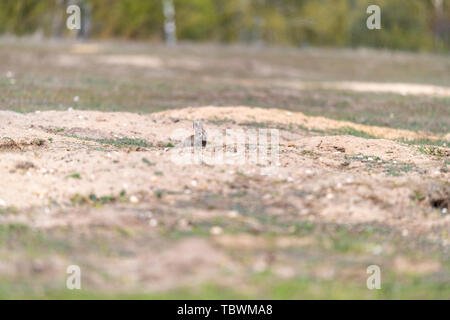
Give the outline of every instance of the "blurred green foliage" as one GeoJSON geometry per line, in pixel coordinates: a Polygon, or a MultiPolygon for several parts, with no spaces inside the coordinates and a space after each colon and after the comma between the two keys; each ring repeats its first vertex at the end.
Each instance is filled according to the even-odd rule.
{"type": "MultiPolygon", "coordinates": [[[[368,46],[382,48],[447,51],[450,47],[450,1],[446,0],[245,0],[174,0],[176,11],[177,37],[181,40],[233,42],[247,42],[302,46],[313,45],[326,46],[368,46]],[[382,30],[367,30],[366,25],[367,14],[366,9],[369,4],[378,4],[381,8],[382,30]]],[[[62,35],[69,33],[64,27],[66,15],[65,8],[69,3],[77,3],[85,10],[90,11],[90,37],[97,38],[163,39],[163,25],[162,0],[1,0],[0,5],[0,32],[21,35],[33,33],[39,31],[49,36],[62,35]]]]}

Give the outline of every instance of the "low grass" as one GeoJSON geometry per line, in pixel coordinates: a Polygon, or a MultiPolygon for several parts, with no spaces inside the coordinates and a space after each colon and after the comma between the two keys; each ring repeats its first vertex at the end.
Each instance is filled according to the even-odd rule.
{"type": "Polygon", "coordinates": [[[396,177],[401,176],[405,173],[412,171],[423,173],[422,171],[413,164],[404,162],[392,161],[388,161],[384,160],[377,156],[372,156],[360,154],[353,154],[349,156],[346,155],[344,156],[346,165],[349,165],[351,161],[356,161],[364,163],[369,170],[373,169],[377,169],[381,170],[388,176],[392,176],[396,177]]]}
{"type": "Polygon", "coordinates": [[[112,203],[121,202],[123,203],[128,202],[128,198],[126,197],[126,193],[123,189],[118,196],[112,195],[108,195],[98,196],[94,194],[84,195],[76,194],[72,196],[70,200],[72,204],[77,206],[88,205],[99,207],[103,205],[112,203]]]}
{"type": "Polygon", "coordinates": [[[436,146],[449,147],[449,142],[445,140],[441,139],[431,139],[427,138],[415,139],[405,139],[401,138],[403,139],[397,139],[396,141],[410,145],[429,146],[436,146]]]}
{"type": "Polygon", "coordinates": [[[288,280],[284,280],[268,272],[251,276],[245,283],[247,288],[234,288],[207,282],[196,286],[185,286],[175,289],[150,293],[140,291],[124,293],[117,293],[93,291],[88,289],[74,290],[48,288],[44,290],[36,290],[28,285],[18,286],[7,281],[0,280],[0,299],[62,299],[66,300],[77,299],[115,299],[152,300],[170,300],[174,299],[197,300],[206,299],[213,300],[258,299],[292,300],[297,299],[393,299],[445,299],[450,296],[450,287],[438,281],[422,280],[418,278],[410,277],[396,278],[395,274],[389,273],[383,277],[381,289],[368,290],[365,281],[355,282],[332,280],[324,280],[299,277],[288,280]]]}
{"type": "Polygon", "coordinates": [[[112,145],[119,147],[126,146],[136,146],[140,147],[149,148],[153,147],[153,145],[144,140],[140,139],[123,138],[120,138],[116,139],[94,139],[94,141],[99,142],[97,143],[112,145]]]}
{"type": "MultiPolygon", "coordinates": [[[[370,139],[376,139],[377,137],[363,131],[357,130],[351,127],[345,127],[337,129],[325,130],[310,128],[300,125],[298,125],[295,127],[301,130],[315,133],[323,135],[348,135],[370,139]]],[[[258,122],[245,122],[240,124],[242,126],[260,128],[274,128],[291,131],[295,128],[291,125],[287,125],[285,126],[268,123],[258,122]]]]}
{"type": "Polygon", "coordinates": [[[152,162],[145,158],[142,158],[142,162],[149,166],[154,166],[157,164],[154,162],[152,162]]]}
{"type": "Polygon", "coordinates": [[[81,137],[70,135],[66,135],[69,137],[87,141],[91,141],[106,145],[110,145],[118,147],[128,147],[133,146],[145,148],[150,148],[154,147],[153,144],[149,143],[143,139],[123,138],[100,139],[94,139],[85,137],[81,137]]]}
{"type": "MultiPolygon", "coordinates": [[[[433,244],[412,239],[405,239],[394,230],[382,225],[372,224],[362,224],[349,226],[302,221],[298,216],[287,214],[277,217],[255,211],[250,202],[245,200],[239,210],[244,217],[231,220],[218,216],[212,216],[206,221],[191,222],[192,230],[185,232],[174,229],[172,224],[161,223],[160,240],[167,243],[200,237],[206,239],[213,237],[210,233],[211,226],[221,226],[225,234],[236,235],[252,235],[263,241],[257,249],[234,247],[224,249],[240,267],[235,275],[219,270],[215,278],[196,285],[181,285],[169,290],[157,290],[150,292],[136,288],[118,292],[104,291],[88,280],[96,277],[95,271],[90,267],[92,262],[83,262],[83,256],[102,258],[113,257],[134,257],[141,248],[129,246],[149,243],[156,240],[147,230],[143,233],[129,227],[120,227],[109,230],[107,237],[103,226],[91,226],[88,233],[79,233],[70,228],[66,230],[53,229],[48,232],[38,231],[24,224],[14,223],[0,225],[0,247],[47,261],[56,254],[68,261],[79,261],[87,280],[82,282],[82,290],[66,290],[64,281],[43,281],[39,272],[32,277],[10,278],[0,278],[0,299],[161,299],[398,299],[444,299],[450,295],[450,288],[444,283],[449,280],[445,273],[450,267],[445,260],[445,251],[433,244]],[[424,275],[399,273],[393,266],[392,261],[398,256],[436,261],[442,264],[441,270],[424,275]],[[374,264],[379,265],[382,271],[381,290],[370,290],[366,288],[367,266],[374,264]],[[258,257],[276,254],[275,265],[268,265],[264,271],[253,271],[253,263],[258,257]],[[297,239],[310,239],[309,244],[278,248],[273,246],[278,237],[297,239]],[[297,275],[287,280],[277,274],[277,265],[288,262],[297,275]],[[316,273],[325,266],[338,272],[335,276],[324,278],[316,273]],[[256,219],[263,226],[255,232],[248,223],[252,219],[256,219]],[[386,250],[381,254],[371,252],[376,245],[386,250]],[[221,281],[228,276],[243,281],[236,282],[221,281]]],[[[99,197],[92,195],[83,198],[83,203],[104,204],[116,201],[117,197],[99,197]]],[[[57,278],[64,279],[65,274],[58,274],[57,278]]],[[[216,202],[222,200],[215,197],[216,202]]]]}
{"type": "MultiPolygon", "coordinates": [[[[436,78],[436,70],[447,70],[446,60],[439,56],[425,58],[419,54],[409,56],[402,68],[397,68],[383,59],[383,55],[373,54],[371,62],[377,65],[376,72],[360,72],[355,61],[365,61],[367,57],[354,50],[352,59],[348,59],[349,52],[315,49],[322,54],[316,56],[301,50],[286,55],[283,49],[272,51],[263,49],[257,54],[249,48],[210,47],[206,50],[187,48],[181,50],[192,51],[196,59],[210,61],[211,65],[195,70],[186,69],[181,66],[168,67],[164,75],[156,72],[144,72],[139,68],[105,68],[86,58],[76,68],[76,73],[70,68],[62,68],[55,63],[59,54],[68,49],[63,47],[57,49],[52,46],[43,48],[36,44],[27,44],[26,54],[33,58],[33,68],[28,67],[27,59],[18,59],[14,65],[15,83],[0,78],[0,104],[3,108],[20,112],[29,112],[39,110],[66,110],[70,107],[86,110],[140,112],[147,113],[189,106],[218,105],[245,105],[299,111],[311,116],[324,116],[333,119],[351,121],[356,123],[445,134],[450,132],[450,98],[418,96],[405,96],[387,93],[371,93],[313,89],[299,90],[272,85],[274,76],[262,76],[255,67],[243,70],[239,63],[223,66],[223,60],[245,61],[249,59],[256,65],[266,65],[286,81],[345,81],[349,80],[364,81],[432,83],[438,85],[449,86],[450,79],[445,72],[436,78]],[[257,79],[258,85],[242,86],[239,81],[257,79]],[[286,68],[298,74],[294,77],[285,73],[286,68]],[[38,59],[42,53],[55,59],[38,59]],[[435,65],[432,73],[424,66],[435,65]],[[79,96],[81,101],[74,103],[74,96],[79,96]],[[305,78],[305,70],[311,70],[309,76],[305,78]],[[331,70],[322,67],[332,65],[331,70]],[[417,76],[411,78],[411,71],[417,76]]],[[[177,56],[182,62],[186,55],[178,48],[171,48],[148,46],[140,52],[162,58],[177,56]]],[[[0,61],[9,61],[11,55],[23,56],[24,46],[0,46],[0,61]]],[[[123,45],[110,45],[108,50],[112,53],[123,54],[123,45]]],[[[12,66],[5,64],[4,69],[9,70],[12,66]]]]}
{"type": "Polygon", "coordinates": [[[378,138],[363,131],[360,131],[350,127],[345,127],[340,129],[330,130],[329,133],[331,135],[348,135],[365,138],[368,139],[374,139],[378,138]]]}
{"type": "MultiPolygon", "coordinates": [[[[93,299],[123,298],[128,299],[238,299],[242,298],[309,299],[423,299],[445,299],[450,296],[448,254],[442,246],[429,244],[425,237],[414,239],[401,237],[398,230],[381,225],[349,225],[323,224],[300,217],[297,210],[291,206],[276,207],[276,203],[266,205],[260,200],[263,193],[276,193],[276,188],[265,190],[246,189],[236,183],[231,194],[201,194],[193,201],[179,201],[158,216],[158,208],[152,208],[152,213],[158,220],[158,229],[147,229],[142,233],[133,227],[123,226],[111,229],[92,224],[89,228],[37,230],[23,223],[0,223],[0,243],[1,259],[22,257],[28,263],[32,258],[51,259],[55,255],[69,261],[91,257],[120,257],[137,254],[159,240],[164,245],[192,238],[210,239],[212,226],[220,226],[224,234],[233,236],[243,234],[262,238],[271,245],[253,250],[223,248],[240,267],[235,281],[226,286],[220,277],[195,286],[181,285],[174,289],[149,293],[138,288],[120,294],[95,288],[85,281],[81,291],[65,290],[65,282],[53,283],[38,273],[21,273],[19,278],[0,276],[0,299],[30,298],[93,299]],[[391,264],[398,255],[414,260],[427,259],[441,264],[440,271],[423,275],[398,273],[391,264]],[[188,230],[177,229],[177,208],[187,212],[211,210],[237,211],[242,218],[231,219],[215,214],[200,221],[190,221],[188,230]],[[273,265],[263,272],[253,271],[253,260],[266,256],[276,256],[275,263],[288,263],[298,273],[290,279],[279,278],[273,265]],[[366,289],[366,266],[374,263],[382,266],[382,290],[366,289]],[[277,249],[273,244],[278,237],[311,238],[311,244],[277,249]],[[342,272],[345,276],[325,279],[316,273],[323,266],[342,272]],[[385,251],[376,255],[371,248],[378,245],[385,251]]],[[[107,68],[89,61],[94,55],[85,58],[75,70],[55,65],[57,54],[52,47],[38,49],[29,44],[24,57],[24,48],[0,46],[0,70],[14,68],[15,82],[0,79],[0,104],[3,108],[19,112],[30,112],[38,110],[66,110],[70,107],[86,110],[138,112],[145,113],[189,106],[218,105],[245,105],[299,111],[311,116],[321,116],[363,124],[446,134],[450,131],[450,98],[413,97],[390,94],[363,93],[326,90],[298,90],[273,86],[273,79],[279,76],[293,81],[304,80],[304,73],[315,80],[398,81],[450,85],[446,59],[425,59],[419,55],[413,55],[399,68],[375,54],[371,56],[375,72],[368,72],[357,66],[356,61],[363,62],[368,58],[354,52],[351,60],[347,51],[291,51],[288,56],[283,49],[258,51],[220,47],[220,52],[199,47],[185,51],[179,49],[146,47],[142,53],[164,58],[168,55],[182,59],[191,56],[211,63],[207,68],[196,70],[174,66],[160,72],[138,68],[107,68]],[[267,66],[275,74],[265,77],[257,67],[243,69],[240,63],[223,64],[227,59],[267,66]],[[242,86],[236,81],[257,79],[259,84],[254,86],[242,86]],[[13,66],[8,63],[11,55],[22,55],[13,66]],[[80,102],[74,103],[73,96],[80,96],[80,102]],[[44,55],[53,59],[36,59],[44,55]],[[294,75],[287,74],[284,70],[291,70],[294,75]],[[212,57],[210,52],[221,53],[212,57]]],[[[81,206],[91,206],[99,209],[108,204],[128,202],[126,193],[112,195],[74,195],[71,199],[75,211],[81,206]]],[[[396,176],[417,168],[405,163],[392,163],[375,157],[364,156],[346,161],[361,161],[372,168],[382,170],[388,175],[396,176]]],[[[440,147],[448,147],[448,141],[424,139],[411,140],[399,139],[403,143],[418,145],[419,152],[441,156],[440,147]]],[[[73,137],[116,147],[155,147],[148,141],[130,138],[96,139],[73,137]]],[[[358,136],[369,139],[375,136],[349,127],[326,131],[297,127],[317,134],[358,136]]],[[[173,192],[155,188],[153,206],[162,205],[173,192]]],[[[324,196],[311,190],[293,191],[292,197],[324,196]]],[[[242,125],[258,128],[270,127],[270,124],[253,121],[242,125]]],[[[14,215],[18,212],[13,208],[0,208],[0,215],[14,215]]],[[[110,47],[110,52],[123,54],[124,46],[110,47]]],[[[417,191],[412,196],[417,202],[425,197],[417,191]]],[[[141,158],[146,166],[156,166],[149,159],[141,158]]],[[[444,236],[436,232],[437,241],[444,241],[444,236]]],[[[80,179],[81,175],[74,172],[69,178],[80,179]]],[[[210,120],[216,124],[225,124],[224,120],[210,120]]],[[[107,210],[124,210],[109,205],[107,210]]],[[[138,214],[140,209],[133,208],[130,212],[138,214]]],[[[156,175],[162,175],[160,171],[150,170],[156,175]]],[[[313,153],[304,153],[315,158],[313,153]]],[[[66,129],[56,131],[63,134],[66,129]]],[[[288,126],[279,129],[293,129],[288,126]]]]}
{"type": "Polygon", "coordinates": [[[81,179],[81,174],[77,173],[75,173],[68,176],[69,177],[75,179],[81,179]]]}

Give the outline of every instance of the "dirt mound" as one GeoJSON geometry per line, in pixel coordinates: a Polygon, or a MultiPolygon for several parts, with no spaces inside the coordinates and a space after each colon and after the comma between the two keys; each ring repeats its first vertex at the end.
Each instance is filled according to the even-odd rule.
{"type": "MultiPolygon", "coordinates": [[[[417,147],[400,144],[392,140],[370,139],[345,135],[318,135],[318,131],[308,132],[305,128],[325,130],[350,127],[383,138],[418,138],[423,136],[418,133],[402,130],[368,126],[336,121],[320,117],[311,117],[282,110],[241,107],[202,107],[167,111],[148,115],[140,115],[128,113],[106,113],[89,111],[45,112],[20,115],[12,112],[0,112],[1,123],[7,124],[0,128],[1,171],[4,181],[10,188],[0,190],[0,197],[7,206],[27,207],[47,204],[50,200],[67,205],[71,204],[75,195],[118,196],[124,189],[128,195],[151,194],[156,190],[168,190],[181,193],[192,187],[192,181],[196,181],[196,187],[211,191],[222,189],[221,185],[236,178],[234,173],[240,171],[249,176],[259,175],[263,170],[257,166],[248,164],[238,167],[224,165],[199,171],[196,165],[176,166],[170,161],[170,146],[177,143],[171,139],[171,133],[180,128],[190,132],[192,119],[205,119],[207,130],[217,129],[250,127],[263,124],[269,128],[280,128],[280,166],[276,173],[266,177],[268,185],[275,179],[290,179],[285,192],[310,184],[312,189],[335,190],[338,183],[344,185],[347,179],[360,182],[351,182],[347,196],[354,196],[352,189],[361,189],[364,197],[379,193],[375,198],[383,203],[397,193],[391,189],[394,182],[403,190],[397,195],[407,202],[414,186],[423,184],[428,178],[448,181],[449,174],[445,166],[448,160],[448,149],[440,148],[438,153],[421,153],[417,147]],[[20,169],[18,163],[29,161],[33,166],[20,169]],[[310,176],[316,177],[310,182],[310,176]]],[[[332,201],[320,198],[325,207],[332,201]]],[[[391,215],[391,210],[386,210],[386,216],[391,215]]],[[[378,211],[374,206],[369,211],[378,211]]]]}
{"type": "MultiPolygon", "coordinates": [[[[260,233],[283,233],[286,225],[294,231],[309,224],[350,226],[379,225],[400,234],[414,237],[418,236],[448,248],[447,231],[450,227],[449,202],[449,148],[412,146],[385,139],[370,139],[348,135],[328,135],[326,130],[351,127],[384,138],[420,138],[421,134],[408,131],[365,126],[279,110],[242,107],[206,107],[175,110],[147,115],[85,111],[47,112],[22,114],[0,111],[0,174],[3,186],[0,190],[0,225],[3,231],[25,233],[28,228],[45,231],[45,235],[58,239],[60,230],[65,230],[64,239],[91,239],[88,246],[83,245],[82,259],[86,265],[99,265],[123,287],[141,286],[152,289],[164,289],[217,277],[219,273],[235,267],[226,252],[215,248],[283,248],[318,245],[317,239],[283,236],[273,243],[267,239],[254,243],[260,233]],[[256,164],[174,164],[170,155],[179,142],[170,137],[177,128],[192,133],[192,119],[204,119],[205,130],[279,128],[279,162],[269,167],[256,164]],[[216,241],[194,240],[166,245],[160,252],[159,234],[168,234],[174,237],[183,232],[195,234],[200,226],[206,230],[216,241]],[[105,239],[113,239],[121,249],[116,255],[101,258],[86,253],[97,240],[101,249],[105,239]],[[226,221],[225,225],[242,224],[251,235],[227,237],[216,221],[226,221]],[[117,232],[122,238],[117,242],[117,232]]],[[[268,256],[255,262],[255,268],[274,263],[282,276],[294,274],[268,256]]],[[[99,274],[90,269],[86,281],[91,284],[113,289],[99,274]]],[[[55,263],[46,261],[48,268],[57,268],[62,275],[68,258],[61,262],[55,257],[55,263]]],[[[16,257],[17,265],[27,265],[26,257],[16,257]]],[[[11,266],[11,277],[16,273],[11,266]]],[[[30,272],[36,269],[32,263],[30,272]]]]}
{"type": "Polygon", "coordinates": [[[345,129],[350,128],[379,138],[394,139],[404,138],[407,139],[415,139],[424,138],[435,139],[444,138],[448,140],[448,135],[444,137],[423,133],[419,133],[411,131],[363,125],[345,121],[332,120],[327,118],[307,116],[300,112],[294,112],[278,109],[270,109],[254,108],[242,106],[238,107],[216,107],[212,106],[199,108],[195,107],[176,110],[170,110],[156,114],[157,118],[171,117],[191,120],[196,119],[207,119],[219,121],[235,121],[239,123],[257,122],[262,123],[295,125],[314,130],[326,130],[345,129]]]}
{"type": "Polygon", "coordinates": [[[45,145],[46,141],[42,139],[37,138],[29,139],[20,139],[16,141],[16,140],[9,138],[1,138],[0,141],[0,151],[8,151],[19,150],[21,151],[25,149],[25,148],[30,149],[30,147],[41,147],[45,145]]]}

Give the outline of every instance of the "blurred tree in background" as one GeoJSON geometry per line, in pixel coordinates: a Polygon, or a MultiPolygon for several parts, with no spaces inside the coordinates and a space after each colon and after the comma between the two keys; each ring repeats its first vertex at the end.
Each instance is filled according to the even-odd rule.
{"type": "Polygon", "coordinates": [[[42,29],[48,32],[48,26],[53,13],[54,8],[50,8],[57,3],[54,1],[39,1],[33,0],[15,1],[5,0],[0,2],[0,33],[13,33],[18,35],[22,35],[42,29]]]}
{"type": "MultiPolygon", "coordinates": [[[[278,44],[300,46],[310,45],[317,46],[361,46],[413,50],[433,50],[448,51],[450,47],[450,0],[174,0],[176,12],[177,37],[181,40],[199,41],[242,42],[262,44],[278,44]],[[367,30],[366,25],[367,14],[366,9],[369,4],[378,4],[381,8],[382,30],[367,30]]],[[[1,0],[0,5],[0,33],[22,35],[37,33],[55,37],[71,34],[65,27],[65,8],[70,4],[79,4],[83,11],[85,20],[89,20],[84,33],[92,38],[113,38],[163,40],[164,20],[162,5],[162,0],[1,0]]]]}
{"type": "Polygon", "coordinates": [[[147,1],[137,0],[85,0],[92,3],[92,29],[91,36],[104,38],[115,37],[137,39],[159,38],[163,28],[163,21],[162,4],[161,0],[153,0],[147,1]]]}
{"type": "MultiPolygon", "coordinates": [[[[363,45],[377,47],[386,47],[396,49],[405,49],[409,50],[422,49],[429,50],[433,49],[434,43],[432,25],[433,10],[432,1],[421,1],[398,1],[385,0],[381,1],[376,1],[382,9],[382,29],[375,32],[366,28],[359,27],[364,24],[367,16],[363,15],[356,16],[351,26],[351,41],[352,45],[363,45]]],[[[364,1],[358,1],[357,12],[364,12],[368,5],[375,2],[372,0],[366,0],[364,1]]],[[[437,48],[442,44],[436,44],[437,48]]]]}

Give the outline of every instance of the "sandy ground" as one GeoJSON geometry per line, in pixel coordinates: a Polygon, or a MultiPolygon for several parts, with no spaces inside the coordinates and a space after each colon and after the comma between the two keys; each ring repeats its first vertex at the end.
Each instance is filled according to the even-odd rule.
{"type": "MultiPolygon", "coordinates": [[[[289,88],[300,90],[317,89],[377,93],[390,93],[394,94],[419,96],[440,97],[450,97],[450,89],[444,86],[404,83],[348,81],[317,81],[313,82],[303,81],[286,81],[274,80],[271,85],[278,87],[289,88]]],[[[172,68],[181,68],[192,71],[199,71],[205,68],[216,66],[219,62],[225,67],[233,61],[221,62],[191,57],[185,57],[184,59],[162,58],[156,56],[144,55],[104,55],[98,54],[95,59],[96,64],[109,65],[113,67],[124,66],[153,69],[162,71],[172,68]]],[[[98,47],[90,45],[78,45],[73,47],[72,52],[75,55],[60,55],[57,59],[58,64],[65,67],[74,67],[83,63],[83,54],[95,54],[101,52],[98,47]]],[[[272,76],[276,70],[267,65],[261,64],[252,66],[259,70],[260,75],[265,76],[272,76]]],[[[255,80],[246,80],[240,81],[233,78],[233,83],[239,83],[245,86],[263,85],[266,82],[255,80]]],[[[292,73],[292,70],[287,69],[282,71],[286,74],[292,73]]]]}
{"type": "MultiPolygon", "coordinates": [[[[146,115],[71,110],[66,112],[51,111],[25,114],[0,111],[0,176],[2,180],[0,191],[0,208],[12,214],[0,214],[0,224],[21,223],[42,230],[70,227],[81,231],[93,226],[142,228],[157,228],[160,224],[188,228],[192,221],[199,222],[218,216],[234,219],[240,215],[219,202],[212,207],[191,209],[187,217],[185,211],[192,203],[204,201],[203,194],[222,194],[222,199],[238,190],[244,190],[266,214],[276,216],[291,215],[302,219],[348,225],[362,223],[383,224],[409,237],[421,237],[446,247],[450,244],[447,233],[450,228],[449,204],[450,200],[449,169],[450,149],[441,147],[423,154],[418,147],[399,143],[389,139],[420,137],[420,133],[352,124],[280,110],[242,107],[206,107],[181,109],[146,115]],[[171,160],[172,145],[178,146],[179,142],[169,138],[176,129],[191,130],[193,119],[203,119],[207,131],[234,128],[253,128],[252,123],[264,124],[265,128],[280,128],[280,159],[270,170],[260,165],[175,165],[171,160]],[[320,135],[305,129],[330,130],[344,127],[364,131],[380,139],[368,139],[343,135],[320,135]],[[114,197],[120,201],[96,210],[95,202],[102,197],[114,197]],[[125,138],[141,142],[128,144],[119,144],[125,138]]],[[[120,278],[127,273],[126,284],[151,283],[150,287],[170,288],[174,281],[193,281],[200,273],[203,277],[216,275],[217,268],[224,265],[231,269],[237,268],[223,251],[216,251],[216,247],[254,246],[260,243],[252,236],[229,237],[221,234],[220,227],[210,231],[218,236],[214,242],[196,239],[172,245],[171,250],[161,250],[156,239],[151,247],[128,259],[111,258],[102,263],[105,272],[120,278]],[[160,261],[152,265],[147,261],[160,261]]],[[[0,266],[2,274],[21,274],[17,267],[22,260],[12,258],[7,264],[4,260],[0,266]]],[[[276,246],[304,245],[309,239],[279,239],[276,246]]],[[[260,227],[257,221],[241,216],[256,230],[260,227]]],[[[48,263],[54,268],[62,268],[65,264],[56,260],[48,263]]],[[[280,266],[279,273],[288,277],[291,271],[280,266]]],[[[411,267],[406,261],[396,261],[401,268],[411,267]]]]}
{"type": "MultiPolygon", "coordinates": [[[[449,150],[444,147],[442,157],[419,153],[418,148],[382,139],[366,139],[350,136],[311,136],[300,130],[281,130],[280,145],[280,165],[274,173],[264,174],[264,168],[248,164],[242,166],[224,165],[208,168],[191,165],[178,166],[171,161],[168,143],[180,144],[170,138],[176,129],[191,130],[191,119],[224,119],[228,124],[216,125],[212,122],[206,124],[207,130],[231,128],[254,121],[267,124],[267,128],[275,128],[280,125],[297,124],[316,129],[327,129],[345,127],[350,124],[317,117],[307,117],[299,113],[241,107],[205,107],[168,111],[151,115],[81,111],[61,112],[43,112],[24,115],[11,112],[1,112],[1,174],[5,188],[0,189],[1,203],[3,207],[11,206],[19,208],[48,205],[50,201],[70,206],[70,199],[77,194],[115,195],[124,190],[130,195],[139,198],[139,194],[159,189],[180,192],[193,188],[198,188],[212,192],[221,190],[225,182],[235,180],[238,171],[262,180],[266,183],[276,180],[289,181],[283,186],[284,192],[305,188],[324,192],[328,195],[314,204],[316,211],[326,219],[349,221],[395,220],[409,204],[413,188],[422,189],[433,183],[448,183],[450,175],[447,170],[442,170],[445,159],[449,159],[449,150]],[[124,138],[141,139],[156,147],[120,146],[106,145],[95,141],[124,138]],[[415,167],[401,176],[389,177],[382,169],[384,163],[391,163],[395,171],[395,164],[407,164],[415,167]],[[168,172],[162,179],[149,171],[143,157],[156,164],[153,171],[168,172]],[[358,155],[364,155],[368,159],[345,164],[345,156],[358,159],[358,155]],[[375,167],[370,170],[365,169],[372,161],[375,167]],[[70,178],[72,174],[79,174],[82,179],[70,178]],[[370,202],[358,200],[370,197],[370,202]]],[[[417,138],[418,134],[407,131],[351,124],[356,129],[385,138],[417,138]]],[[[416,217],[410,221],[419,228],[428,226],[416,217]]],[[[285,202],[296,205],[294,199],[285,198],[285,202]]],[[[448,223],[448,218],[429,223],[448,223]]],[[[300,203],[295,206],[299,209],[305,204],[300,203]]]]}

